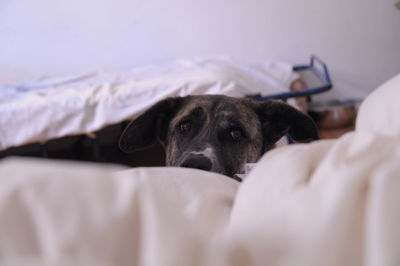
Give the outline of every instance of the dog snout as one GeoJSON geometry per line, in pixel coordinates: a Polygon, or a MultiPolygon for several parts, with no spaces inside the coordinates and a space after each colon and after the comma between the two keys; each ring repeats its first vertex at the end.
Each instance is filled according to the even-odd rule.
{"type": "Polygon", "coordinates": [[[192,168],[199,169],[207,171],[210,171],[212,167],[212,163],[210,159],[211,158],[206,157],[202,155],[190,155],[189,157],[185,159],[181,165],[181,167],[192,168]]]}

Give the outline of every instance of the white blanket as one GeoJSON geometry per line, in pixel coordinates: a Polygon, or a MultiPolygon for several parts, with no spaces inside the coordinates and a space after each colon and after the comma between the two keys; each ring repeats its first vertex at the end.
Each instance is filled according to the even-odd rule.
{"type": "Polygon", "coordinates": [[[192,169],[166,168],[143,168],[122,170],[116,166],[91,165],[33,160],[10,159],[0,162],[0,264],[24,266],[43,265],[154,265],[172,266],[205,265],[215,266],[232,265],[294,265],[315,266],[400,265],[400,122],[398,118],[400,107],[397,102],[400,95],[400,74],[369,96],[361,106],[355,133],[350,133],[339,139],[277,148],[264,156],[242,184],[220,175],[192,169]]]}
{"type": "Polygon", "coordinates": [[[178,96],[185,96],[189,94],[223,94],[231,96],[242,97],[247,94],[261,93],[264,95],[287,91],[290,85],[298,76],[289,64],[281,63],[263,63],[253,64],[238,62],[225,58],[196,58],[171,62],[166,64],[135,68],[123,71],[105,72],[100,72],[55,79],[46,79],[42,81],[8,87],[0,87],[0,150],[29,143],[40,142],[66,136],[91,133],[109,125],[121,122],[135,117],[158,101],[167,97],[178,96]]]}

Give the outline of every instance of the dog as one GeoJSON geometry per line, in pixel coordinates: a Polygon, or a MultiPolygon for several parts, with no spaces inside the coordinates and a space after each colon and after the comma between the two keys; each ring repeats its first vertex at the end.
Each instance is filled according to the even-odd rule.
{"type": "Polygon", "coordinates": [[[276,142],[283,136],[288,135],[293,141],[306,142],[319,139],[316,127],[312,119],[291,106],[281,101],[273,100],[256,101],[245,98],[236,98],[220,95],[201,95],[192,96],[168,98],[157,103],[137,118],[128,124],[121,136],[119,142],[120,149],[127,153],[147,148],[159,141],[165,149],[166,155],[166,166],[173,166],[195,168],[215,172],[231,177],[243,173],[245,164],[255,162],[267,151],[273,148],[276,142]]]}

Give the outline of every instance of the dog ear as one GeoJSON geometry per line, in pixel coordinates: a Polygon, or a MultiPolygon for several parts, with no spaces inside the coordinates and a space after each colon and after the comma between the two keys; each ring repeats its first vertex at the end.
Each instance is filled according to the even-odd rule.
{"type": "Polygon", "coordinates": [[[157,103],[137,118],[129,123],[128,125],[124,130],[119,140],[119,146],[121,150],[127,153],[146,148],[154,144],[157,140],[163,143],[166,138],[169,122],[179,109],[183,101],[183,97],[178,97],[174,98],[168,98],[157,103]]]}
{"type": "Polygon", "coordinates": [[[283,135],[289,135],[293,140],[301,142],[308,142],[319,139],[319,137],[316,125],[310,117],[291,106],[283,102],[275,100],[266,100],[258,104],[256,109],[261,121],[264,139],[264,143],[271,145],[280,139],[283,135]]]}

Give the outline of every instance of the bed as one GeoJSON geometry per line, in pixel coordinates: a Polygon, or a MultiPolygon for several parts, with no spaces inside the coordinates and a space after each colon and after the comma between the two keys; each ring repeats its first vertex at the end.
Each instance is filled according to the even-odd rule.
{"type": "Polygon", "coordinates": [[[95,164],[34,159],[9,158],[0,161],[0,264],[25,266],[42,265],[163,265],[167,266],[208,265],[302,265],[306,266],[337,265],[348,266],[367,265],[400,265],[400,210],[399,206],[400,174],[400,109],[397,100],[400,96],[400,74],[380,87],[364,100],[360,108],[355,131],[335,140],[323,140],[307,144],[295,144],[275,149],[263,156],[242,184],[218,174],[193,169],[173,168],[140,168],[130,169],[119,165],[95,164]]]}
{"type": "Polygon", "coordinates": [[[120,153],[116,148],[116,142],[127,122],[135,117],[158,101],[167,97],[203,94],[222,94],[238,97],[251,97],[257,100],[276,98],[286,100],[291,104],[306,112],[307,108],[307,100],[312,94],[324,92],[331,86],[327,69],[324,69],[325,74],[320,77],[323,82],[323,87],[307,88],[298,71],[306,69],[316,70],[317,63],[327,68],[317,57],[313,56],[308,64],[294,67],[287,63],[257,63],[241,62],[225,57],[202,57],[172,61],[167,63],[121,70],[99,72],[73,75],[59,78],[49,78],[33,82],[0,88],[0,158],[12,155],[38,156],[54,158],[117,162],[127,163],[135,161],[135,165],[160,165],[163,158],[147,160],[142,159],[159,152],[159,147],[147,152],[149,156],[141,154],[128,156],[120,153]]]}

